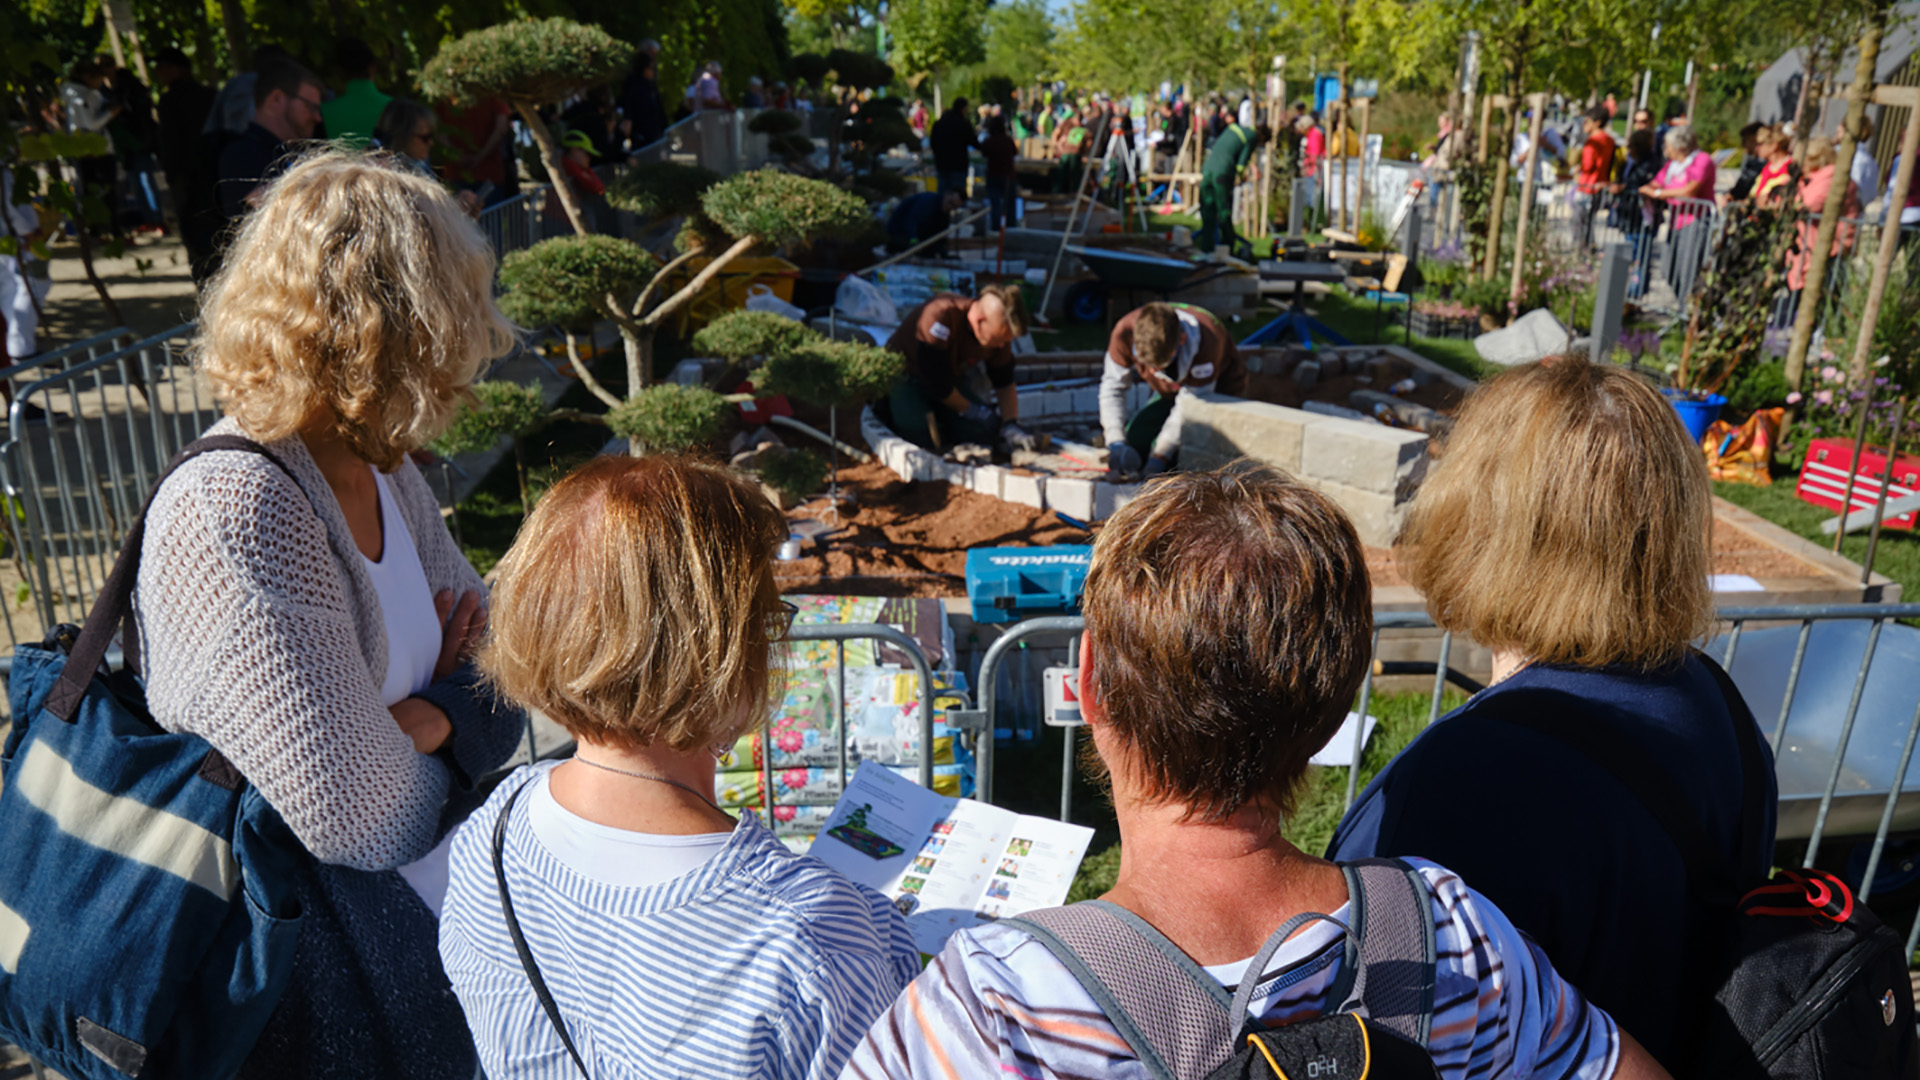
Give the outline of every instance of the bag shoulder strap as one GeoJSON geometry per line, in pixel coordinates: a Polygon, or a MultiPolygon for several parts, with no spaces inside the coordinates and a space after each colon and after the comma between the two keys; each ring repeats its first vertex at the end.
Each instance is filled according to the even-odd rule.
{"type": "Polygon", "coordinates": [[[530,780],[522,784],[511,793],[495,824],[492,845],[493,863],[505,921],[516,953],[542,1007],[569,1055],[583,1076],[591,1080],[592,1074],[587,1068],[573,1041],[555,1000],[545,983],[517,920],[508,888],[504,865],[504,849],[510,816],[518,798],[534,781],[530,780]]]}
{"type": "Polygon", "coordinates": [[[45,708],[60,720],[71,722],[84,694],[106,656],[117,623],[123,628],[123,649],[129,669],[139,670],[139,647],[131,616],[133,594],[138,574],[148,509],[161,487],[185,462],[208,452],[235,451],[255,454],[268,460],[299,487],[299,482],[285,463],[260,443],[238,435],[210,435],[194,440],[170,462],[148,494],[140,512],[127,533],[113,567],[92,607],[54,687],[49,691],[45,708]]]}
{"type": "Polygon", "coordinates": [[[1129,910],[1106,901],[1094,900],[1000,920],[1032,935],[1069,969],[1099,1006],[1154,1080],[1206,1075],[1223,1060],[1235,1032],[1229,1023],[1229,1000],[1223,987],[1154,927],[1129,910]]]}
{"type": "Polygon", "coordinates": [[[1351,928],[1348,941],[1357,943],[1358,957],[1351,957],[1352,984],[1340,1011],[1360,1011],[1366,1018],[1425,1048],[1432,1028],[1437,980],[1437,947],[1431,896],[1421,873],[1401,859],[1369,858],[1340,864],[1349,884],[1351,928]]]}
{"type": "MultiPolygon", "coordinates": [[[[1504,722],[1533,730],[1558,740],[1599,766],[1634,796],[1669,836],[1686,866],[1689,877],[1711,904],[1730,905],[1744,892],[1735,871],[1705,832],[1676,781],[1647,753],[1597,726],[1518,708],[1535,695],[1523,690],[1491,698],[1505,706],[1487,711],[1489,715],[1504,722]]],[[[1742,696],[1719,664],[1703,654],[1695,653],[1720,687],[1733,722],[1742,762],[1742,826],[1752,823],[1763,810],[1765,785],[1756,725],[1742,696]]]]}

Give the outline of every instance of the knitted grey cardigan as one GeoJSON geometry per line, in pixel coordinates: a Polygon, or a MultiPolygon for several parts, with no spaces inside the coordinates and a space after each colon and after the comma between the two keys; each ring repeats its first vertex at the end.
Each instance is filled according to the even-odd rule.
{"type": "MultiPolygon", "coordinates": [[[[508,758],[522,733],[519,710],[497,704],[470,664],[420,694],[447,712],[454,729],[451,760],[419,754],[379,700],[388,661],[388,644],[378,597],[337,500],[303,443],[296,437],[266,445],[298,479],[297,485],[265,458],[242,452],[210,452],[183,465],[152,501],[134,601],[145,650],[148,706],[162,728],[200,735],[222,752],[283,816],[296,836],[319,861],[367,870],[395,867],[425,855],[435,844],[447,795],[508,758]]],[[[432,590],[485,590],[482,581],[450,537],[421,472],[407,461],[388,481],[432,590]]],[[[245,435],[230,418],[214,426],[212,433],[245,435]]]]}

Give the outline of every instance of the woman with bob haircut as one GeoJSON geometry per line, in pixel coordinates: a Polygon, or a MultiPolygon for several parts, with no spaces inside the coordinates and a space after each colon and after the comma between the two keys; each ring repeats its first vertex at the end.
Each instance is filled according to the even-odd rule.
{"type": "Polygon", "coordinates": [[[1427,730],[1376,778],[1340,825],[1328,854],[1337,859],[1418,854],[1442,862],[1495,902],[1542,947],[1558,971],[1628,1028],[1669,1068],[1680,1068],[1691,1007],[1710,993],[1703,982],[1718,937],[1710,910],[1665,830],[1608,771],[1558,738],[1503,718],[1544,719],[1598,731],[1657,764],[1735,871],[1764,880],[1773,855],[1776,791],[1771,753],[1756,731],[1764,793],[1746,792],[1737,724],[1753,725],[1745,705],[1692,644],[1711,630],[1711,498],[1704,458],[1663,396],[1626,370],[1563,357],[1510,369],[1469,397],[1411,511],[1395,556],[1437,623],[1493,651],[1493,684],[1427,730]]]}
{"type": "Polygon", "coordinates": [[[761,722],[778,675],[774,653],[796,611],[778,596],[771,555],[788,533],[785,519],[757,487],[722,468],[679,456],[602,457],[572,473],[543,497],[500,566],[483,665],[500,691],[558,721],[578,742],[572,759],[518,769],[456,835],[439,947],[489,1077],[635,1076],[834,1078],[869,1025],[919,970],[919,959],[901,914],[880,895],[785,847],[751,811],[736,821],[713,802],[717,756],[761,722]],[[543,1004],[528,967],[548,989],[557,1017],[543,1004]]]}
{"type": "Polygon", "coordinates": [[[262,792],[310,855],[297,880],[303,910],[291,982],[242,1070],[245,1076],[471,1077],[474,1053],[438,962],[431,885],[417,893],[396,869],[435,850],[448,801],[509,756],[522,733],[522,714],[497,702],[466,655],[484,626],[484,586],[448,533],[427,483],[407,455],[444,430],[479,368],[511,346],[512,329],[492,304],[492,251],[440,185],[380,158],[334,151],[301,160],[270,185],[205,294],[193,355],[227,413],[211,432],[253,438],[286,467],[247,451],[208,452],[184,464],[152,500],[134,602],[148,662],[147,701],[162,728],[202,735],[262,792]]]}
{"type": "MultiPolygon", "coordinates": [[[[1151,486],[1110,520],[1097,538],[1084,594],[1079,697],[1092,736],[1090,757],[1109,786],[1122,841],[1119,877],[1103,899],[1115,929],[1150,951],[1159,937],[1232,995],[1250,995],[1250,1016],[1267,1028],[1313,1019],[1341,1006],[1349,982],[1346,928],[1355,918],[1343,869],[1295,848],[1280,831],[1313,755],[1339,728],[1367,667],[1373,625],[1364,552],[1349,521],[1328,499],[1297,481],[1261,467],[1231,466],[1216,472],[1180,474],[1151,486]],[[1255,970],[1248,970],[1284,923],[1307,911],[1342,920],[1308,922],[1255,970]]],[[[961,931],[871,1030],[848,1065],[847,1078],[917,1077],[1144,1078],[1150,1071],[1069,967],[1016,920],[961,931]]],[[[1601,1011],[1586,1002],[1494,906],[1442,866],[1415,858],[1402,866],[1430,902],[1437,964],[1428,1052],[1443,1076],[1663,1077],[1665,1073],[1601,1011]]],[[[1154,997],[1163,986],[1109,986],[1116,998],[1154,997]]]]}

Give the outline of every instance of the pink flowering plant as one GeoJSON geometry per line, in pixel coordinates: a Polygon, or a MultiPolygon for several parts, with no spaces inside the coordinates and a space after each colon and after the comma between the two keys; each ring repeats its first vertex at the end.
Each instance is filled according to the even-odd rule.
{"type": "MultiPolygon", "coordinates": [[[[1871,401],[1865,383],[1850,386],[1846,370],[1836,364],[1833,352],[1824,349],[1819,356],[1821,366],[1809,372],[1809,386],[1805,392],[1797,391],[1787,394],[1786,403],[1798,409],[1798,420],[1789,427],[1783,450],[1797,467],[1804,459],[1809,441],[1820,438],[1836,438],[1850,441],[1858,437],[1863,411],[1867,420],[1867,442],[1884,448],[1892,437],[1901,391],[1882,364],[1870,369],[1871,401]]],[[[1898,439],[1904,453],[1920,445],[1920,411],[1910,407],[1898,439]]]]}

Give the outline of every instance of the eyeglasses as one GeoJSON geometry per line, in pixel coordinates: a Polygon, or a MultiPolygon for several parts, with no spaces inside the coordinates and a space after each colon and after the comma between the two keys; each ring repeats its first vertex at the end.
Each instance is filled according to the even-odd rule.
{"type": "Polygon", "coordinates": [[[314,114],[321,114],[323,107],[323,103],[317,100],[308,98],[303,95],[296,95],[290,100],[299,102],[314,114]]]}
{"type": "Polygon", "coordinates": [[[782,600],[780,604],[780,608],[767,616],[767,633],[770,643],[786,640],[790,633],[800,609],[791,602],[782,600]]]}

